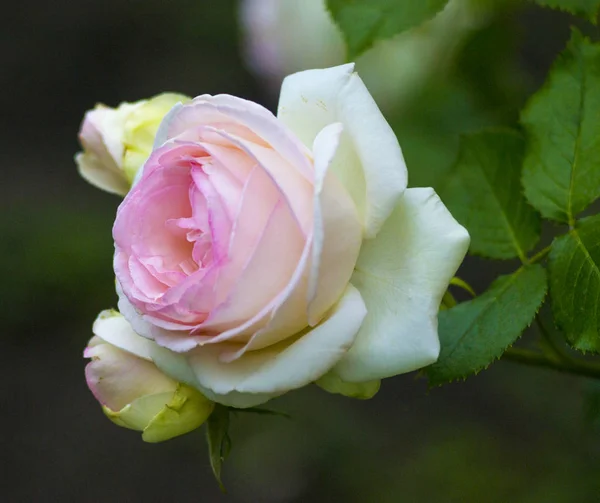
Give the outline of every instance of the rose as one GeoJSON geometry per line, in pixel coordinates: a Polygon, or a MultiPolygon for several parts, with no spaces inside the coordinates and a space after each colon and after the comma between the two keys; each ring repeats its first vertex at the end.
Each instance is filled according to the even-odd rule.
{"type": "Polygon", "coordinates": [[[122,103],[115,109],[100,104],[86,113],[80,129],[79,138],[84,151],[77,154],[76,159],[80,173],[87,181],[106,191],[124,195],[129,189],[136,173],[152,150],[154,138],[159,125],[164,116],[174,104],[189,99],[182,94],[164,93],[147,100],[141,100],[134,103],[122,103]]]}
{"type": "Polygon", "coordinates": [[[90,389],[101,404],[106,415],[118,425],[143,432],[142,437],[146,442],[160,442],[186,433],[200,426],[212,412],[214,405],[197,391],[185,385],[178,383],[161,372],[152,362],[151,357],[153,343],[134,333],[126,320],[119,313],[104,311],[96,320],[93,329],[95,335],[88,344],[83,356],[93,359],[86,367],[86,379],[90,389]]]}
{"type": "Polygon", "coordinates": [[[407,172],[396,137],[351,65],[290,75],[283,83],[277,118],[257,104],[229,96],[200,96],[187,105],[176,105],[163,120],[155,141],[156,147],[138,175],[139,180],[120,205],[113,230],[119,309],[137,333],[154,341],[152,357],[157,366],[173,378],[194,387],[213,400],[234,407],[250,407],[316,380],[326,384],[326,389],[352,395],[352,382],[373,390],[363,383],[418,369],[435,361],[438,355],[437,314],[442,295],[468,248],[469,234],[452,217],[432,189],[406,189],[407,172]]]}
{"type": "Polygon", "coordinates": [[[234,406],[250,406],[332,374],[342,382],[363,382],[413,370],[435,361],[440,350],[435,321],[440,299],[468,247],[468,234],[449,214],[431,189],[406,190],[406,171],[397,140],[350,64],[328,70],[304,72],[287,78],[283,86],[278,119],[256,104],[228,96],[200,96],[187,105],[175,106],[162,123],[155,143],[159,146],[147,161],[139,181],[120,206],[114,228],[115,262],[121,310],[136,332],[168,349],[153,353],[154,361],[168,374],[195,387],[214,400],[234,406]]]}

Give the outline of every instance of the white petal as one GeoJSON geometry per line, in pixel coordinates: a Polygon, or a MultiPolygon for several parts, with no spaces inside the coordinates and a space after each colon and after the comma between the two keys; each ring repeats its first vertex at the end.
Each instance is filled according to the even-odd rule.
{"type": "Polygon", "coordinates": [[[81,152],[76,155],[75,159],[80,175],[89,183],[105,191],[119,195],[126,195],[129,189],[129,185],[124,174],[117,169],[111,169],[102,163],[94,154],[81,152]]]}
{"type": "Polygon", "coordinates": [[[122,350],[126,351],[136,356],[150,361],[153,343],[135,332],[128,321],[118,312],[111,310],[105,310],[99,314],[93,325],[93,333],[98,337],[122,350]]]}
{"type": "MultiPolygon", "coordinates": [[[[198,390],[211,401],[238,408],[252,407],[264,403],[286,392],[284,391],[273,393],[241,393],[237,391],[232,391],[224,395],[217,394],[212,390],[200,385],[193,368],[184,353],[176,353],[160,346],[156,345],[153,352],[153,359],[156,365],[165,373],[178,381],[194,388],[198,390]]],[[[213,357],[218,358],[218,353],[213,357]]]]}
{"type": "Polygon", "coordinates": [[[260,350],[246,353],[240,358],[230,363],[220,362],[219,355],[221,348],[214,346],[205,346],[188,353],[188,363],[195,376],[195,383],[190,383],[190,374],[183,368],[182,361],[185,355],[169,355],[159,350],[154,356],[156,364],[169,374],[197,387],[208,398],[223,404],[235,407],[247,407],[257,405],[286,392],[303,386],[318,379],[340,360],[352,344],[366,313],[366,309],[358,291],[349,285],[343,297],[325,321],[320,325],[296,338],[292,343],[283,343],[260,350]]]}
{"type": "Polygon", "coordinates": [[[363,215],[366,237],[374,237],[396,205],[407,184],[407,171],[397,138],[358,75],[353,73],[354,65],[349,64],[323,70],[309,70],[288,76],[283,82],[277,115],[307,146],[311,146],[318,133],[326,126],[335,122],[342,122],[344,129],[341,142],[332,169],[352,196],[363,215]]]}
{"type": "Polygon", "coordinates": [[[356,209],[347,192],[334,175],[328,172],[340,144],[339,142],[343,129],[341,123],[334,123],[324,128],[315,139],[313,149],[315,173],[314,216],[314,238],[308,296],[309,303],[308,310],[309,324],[314,327],[334,303],[340,298],[350,280],[362,242],[362,232],[356,209]]]}
{"type": "Polygon", "coordinates": [[[451,279],[466,254],[469,244],[469,233],[452,217],[432,188],[407,189],[401,201],[376,238],[363,244],[352,282],[361,293],[368,310],[368,314],[352,348],[334,370],[344,381],[357,382],[388,377],[418,369],[436,361],[439,354],[439,341],[437,331],[437,317],[440,301],[451,279]]]}

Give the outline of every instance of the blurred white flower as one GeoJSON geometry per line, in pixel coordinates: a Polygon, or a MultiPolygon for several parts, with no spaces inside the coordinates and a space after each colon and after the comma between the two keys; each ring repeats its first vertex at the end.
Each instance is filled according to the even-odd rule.
{"type": "MultiPolygon", "coordinates": [[[[342,36],[325,7],[325,0],[241,0],[240,21],[243,34],[243,50],[245,58],[252,71],[265,81],[270,91],[276,94],[284,76],[307,69],[330,67],[344,62],[345,46],[342,36]]],[[[356,68],[376,101],[385,112],[402,107],[427,80],[443,74],[453,60],[462,43],[470,32],[485,23],[489,17],[491,9],[471,0],[451,0],[443,11],[433,20],[388,40],[380,41],[356,60],[356,68]]]]}

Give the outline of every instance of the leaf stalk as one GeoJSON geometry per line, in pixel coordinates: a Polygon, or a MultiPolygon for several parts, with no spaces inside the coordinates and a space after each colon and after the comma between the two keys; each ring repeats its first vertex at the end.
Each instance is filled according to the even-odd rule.
{"type": "Polygon", "coordinates": [[[526,263],[530,264],[534,264],[539,262],[543,260],[549,253],[551,250],[551,245],[548,246],[541,250],[526,261],[526,263]]]}

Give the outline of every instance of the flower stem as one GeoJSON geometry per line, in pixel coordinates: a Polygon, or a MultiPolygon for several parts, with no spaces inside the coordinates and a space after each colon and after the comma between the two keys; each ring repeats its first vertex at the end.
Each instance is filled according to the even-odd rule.
{"type": "Polygon", "coordinates": [[[538,352],[526,349],[513,347],[506,350],[503,356],[503,359],[527,365],[552,369],[560,372],[592,378],[600,379],[600,365],[583,360],[577,359],[573,359],[558,361],[550,359],[538,352]]]}

